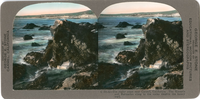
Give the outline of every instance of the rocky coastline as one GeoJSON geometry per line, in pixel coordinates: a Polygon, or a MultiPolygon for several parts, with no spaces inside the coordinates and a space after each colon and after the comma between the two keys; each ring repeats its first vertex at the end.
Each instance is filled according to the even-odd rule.
{"type": "MultiPolygon", "coordinates": [[[[141,89],[183,89],[183,37],[182,22],[180,21],[170,22],[159,19],[148,19],[146,24],[141,26],[145,37],[146,38],[141,39],[139,45],[136,50],[132,51],[125,51],[119,52],[115,58],[121,65],[117,64],[103,63],[98,63],[98,29],[105,28],[104,26],[98,23],[94,24],[86,23],[75,23],[65,20],[63,21],[57,20],[54,25],[49,28],[52,34],[52,40],[49,40],[45,50],[38,52],[30,52],[24,57],[24,61],[37,68],[41,68],[45,66],[51,67],[51,69],[56,68],[61,68],[67,64],[67,71],[76,71],[72,76],[62,79],[61,79],[53,84],[52,90],[62,90],[85,89],[137,89],[139,85],[141,89]],[[169,73],[167,73],[162,76],[152,79],[144,84],[146,85],[141,88],[140,84],[142,81],[138,72],[138,69],[133,69],[131,74],[126,80],[114,83],[112,87],[104,86],[109,82],[115,80],[116,78],[120,78],[122,72],[127,72],[129,69],[139,65],[143,68],[154,68],[157,66],[161,69],[167,69],[169,73]]],[[[21,89],[34,90],[45,89],[44,87],[48,81],[48,77],[46,73],[42,73],[39,77],[32,81],[22,86],[18,84],[15,89],[21,89]]],[[[26,73],[26,65],[15,64],[13,70],[16,77],[13,77],[13,83],[14,83],[23,78],[26,73]],[[17,71],[21,71],[20,73],[17,71]]],[[[124,24],[129,26],[133,26],[132,25],[125,23],[120,22],[120,25],[124,24]]],[[[126,38],[123,34],[122,37],[115,39],[126,38]]],[[[127,26],[119,26],[119,25],[115,27],[125,27],[127,26]]]]}
{"type": "Polygon", "coordinates": [[[170,71],[161,77],[159,77],[155,79],[148,84],[147,85],[149,89],[158,88],[158,87],[162,89],[182,89],[183,87],[183,37],[182,22],[180,21],[176,21],[172,22],[166,21],[159,19],[148,19],[145,25],[142,26],[142,28],[145,38],[140,40],[140,43],[138,47],[135,51],[125,51],[119,52],[115,59],[119,62],[128,65],[134,65],[139,64],[144,68],[149,68],[166,69],[170,71]],[[163,84],[157,84],[160,83],[163,82],[163,84]],[[148,86],[151,85],[153,86],[148,86]]]}

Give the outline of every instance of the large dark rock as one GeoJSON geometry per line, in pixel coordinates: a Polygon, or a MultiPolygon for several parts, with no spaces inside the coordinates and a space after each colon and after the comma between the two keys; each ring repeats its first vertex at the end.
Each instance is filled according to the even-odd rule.
{"type": "Polygon", "coordinates": [[[131,64],[140,62],[143,66],[145,66],[149,67],[150,64],[153,64],[160,59],[165,61],[169,65],[173,65],[179,63],[183,61],[183,37],[182,22],[180,21],[176,21],[172,22],[166,21],[159,19],[148,19],[146,24],[142,26],[142,29],[145,36],[145,39],[142,39],[138,47],[131,58],[131,56],[129,56],[129,59],[126,59],[126,62],[120,60],[125,60],[122,58],[126,57],[124,55],[126,54],[124,51],[122,55],[121,51],[116,58],[118,62],[126,63],[131,64]],[[123,56],[123,57],[120,58],[120,56],[123,56]],[[131,60],[129,61],[131,62],[127,61],[128,60],[131,60]],[[134,61],[130,61],[132,60],[134,60],[134,61]]]}
{"type": "Polygon", "coordinates": [[[114,58],[119,62],[125,64],[135,65],[140,63],[140,59],[141,61],[145,54],[145,39],[141,39],[140,42],[140,44],[136,50],[137,51],[125,51],[119,52],[117,56],[114,58]]]}
{"type": "Polygon", "coordinates": [[[96,29],[100,29],[105,28],[102,24],[96,22],[94,25],[94,26],[96,29]]]}
{"type": "Polygon", "coordinates": [[[116,36],[116,39],[121,39],[126,38],[125,35],[125,34],[118,33],[116,36]]]}
{"type": "Polygon", "coordinates": [[[28,63],[37,67],[46,66],[48,65],[46,61],[44,60],[43,59],[43,53],[37,52],[32,52],[28,53],[24,58],[24,61],[28,63]]]}
{"type": "Polygon", "coordinates": [[[52,59],[51,63],[54,64],[50,66],[55,67],[59,64],[63,64],[61,63],[65,61],[71,61],[69,62],[74,63],[77,65],[92,63],[97,61],[98,40],[97,39],[98,34],[91,32],[91,30],[95,29],[94,25],[87,23],[83,23],[86,25],[82,25],[78,24],[68,21],[63,21],[62,24],[57,27],[54,31],[55,31],[54,38],[52,45],[52,59]]]}
{"type": "Polygon", "coordinates": [[[144,65],[149,66],[149,64],[153,64],[156,61],[160,59],[165,60],[169,65],[173,65],[179,63],[183,61],[183,35],[182,22],[180,21],[176,21],[172,22],[166,21],[159,19],[148,19],[147,24],[142,27],[145,37],[146,40],[145,45],[145,55],[146,61],[145,59],[144,65]]]}
{"type": "Polygon", "coordinates": [[[25,77],[26,73],[26,65],[22,64],[15,64],[14,62],[13,67],[13,84],[17,81],[23,79],[25,77]]]}
{"type": "Polygon", "coordinates": [[[98,34],[92,32],[92,30],[96,29],[95,26],[95,25],[88,23],[83,23],[79,24],[68,21],[61,21],[57,20],[56,22],[59,23],[57,27],[56,26],[52,26],[51,32],[53,33],[53,40],[49,41],[49,42],[46,48],[43,53],[34,52],[28,53],[24,59],[26,62],[36,66],[42,65],[46,65],[47,63],[52,67],[56,67],[64,62],[69,61],[77,66],[81,66],[81,65],[90,63],[98,61],[97,60],[98,41],[97,39],[98,34]]]}
{"type": "Polygon", "coordinates": [[[43,26],[38,29],[40,30],[50,30],[50,26],[43,26]]]}
{"type": "Polygon", "coordinates": [[[34,42],[30,45],[33,46],[41,46],[41,45],[35,42],[34,42]]]}
{"type": "Polygon", "coordinates": [[[22,28],[25,29],[34,29],[36,27],[40,27],[38,26],[33,23],[27,23],[25,27],[22,28]]]}
{"type": "Polygon", "coordinates": [[[115,27],[122,27],[123,28],[129,26],[133,26],[127,22],[121,22],[115,27]]]}
{"type": "Polygon", "coordinates": [[[24,35],[23,39],[25,40],[29,40],[33,39],[31,35],[24,35]]]}
{"type": "Polygon", "coordinates": [[[114,87],[116,88],[119,89],[117,88],[122,89],[133,89],[134,88],[139,84],[140,80],[140,76],[138,72],[137,71],[134,73],[123,82],[119,84],[116,86],[114,87]]]}
{"type": "Polygon", "coordinates": [[[31,90],[38,90],[43,88],[48,81],[48,77],[47,77],[46,73],[41,74],[38,78],[37,78],[33,81],[28,83],[26,87],[26,89],[31,90]]]}

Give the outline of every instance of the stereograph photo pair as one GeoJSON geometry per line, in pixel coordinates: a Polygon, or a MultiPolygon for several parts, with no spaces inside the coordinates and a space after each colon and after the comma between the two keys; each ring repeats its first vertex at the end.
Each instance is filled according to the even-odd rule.
{"type": "Polygon", "coordinates": [[[2,96],[7,99],[16,99],[29,98],[33,99],[46,98],[70,98],[74,99],[87,98],[95,99],[132,98],[196,98],[199,94],[199,4],[194,0],[175,0],[171,1],[163,0],[150,0],[146,1],[126,0],[104,0],[106,1],[97,0],[89,1],[85,0],[75,1],[8,1],[3,3],[1,7],[1,50],[2,96]]]}

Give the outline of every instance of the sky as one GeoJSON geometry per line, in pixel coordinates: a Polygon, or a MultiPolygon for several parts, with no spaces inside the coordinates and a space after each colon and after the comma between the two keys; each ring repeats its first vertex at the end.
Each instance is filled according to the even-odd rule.
{"type": "Polygon", "coordinates": [[[117,14],[130,13],[145,12],[152,12],[167,11],[175,10],[174,8],[168,5],[160,3],[144,2],[126,2],[122,3],[114,4],[106,8],[102,11],[102,14],[117,14]]]}
{"type": "MultiPolygon", "coordinates": [[[[25,7],[20,10],[17,14],[17,16],[29,15],[33,15],[50,14],[69,13],[79,12],[83,11],[90,10],[89,8],[85,6],[80,4],[70,3],[55,3],[48,2],[50,3],[43,3],[33,4],[25,7]]],[[[125,2],[123,3],[119,3],[111,5],[104,9],[101,14],[118,14],[129,13],[146,12],[151,12],[168,11],[175,10],[174,8],[168,5],[160,3],[146,2],[125,2]]]]}
{"type": "Polygon", "coordinates": [[[52,14],[67,13],[81,12],[82,11],[90,10],[89,8],[85,6],[80,4],[70,3],[40,3],[36,4],[33,4],[25,7],[20,10],[17,14],[18,16],[29,15],[35,15],[48,14],[52,14]]]}

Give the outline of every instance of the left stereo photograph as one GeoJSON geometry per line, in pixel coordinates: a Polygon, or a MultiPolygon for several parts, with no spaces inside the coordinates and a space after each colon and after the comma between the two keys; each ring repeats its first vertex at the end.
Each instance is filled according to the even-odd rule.
{"type": "Polygon", "coordinates": [[[97,29],[102,27],[97,22],[97,18],[95,14],[89,8],[85,6],[80,4],[72,3],[53,2],[51,3],[42,3],[34,4],[27,6],[23,8],[17,13],[13,23],[13,90],[53,90],[66,89],[71,87],[72,85],[74,89],[95,88],[95,84],[97,81],[97,72],[94,71],[98,69],[96,64],[98,56],[98,38],[97,29]],[[88,74],[83,72],[88,69],[94,70],[93,75],[94,81],[82,82],[74,83],[78,78],[82,77],[83,80],[88,74]],[[64,79],[66,83],[65,87],[62,86],[64,79]],[[86,83],[93,83],[92,86],[85,86],[87,85],[92,85],[86,83]]]}

